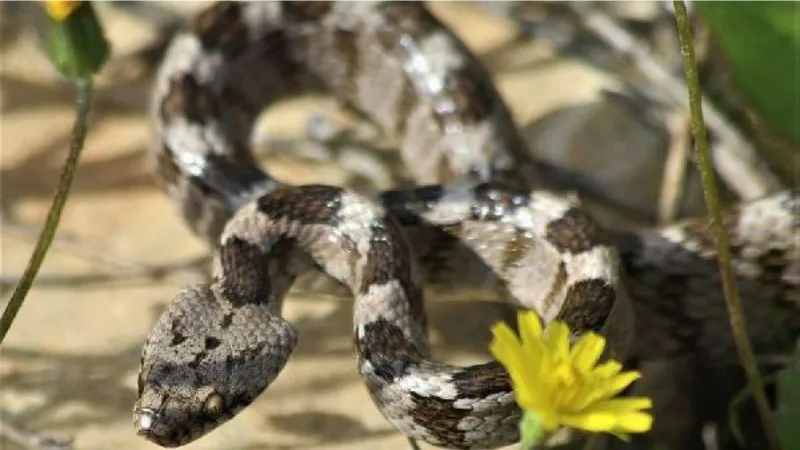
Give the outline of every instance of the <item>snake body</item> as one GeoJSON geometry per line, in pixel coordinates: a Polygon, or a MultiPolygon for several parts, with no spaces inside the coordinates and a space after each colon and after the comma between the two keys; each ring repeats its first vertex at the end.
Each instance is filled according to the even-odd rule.
{"type": "MultiPolygon", "coordinates": [[[[144,346],[134,421],[137,432],[161,446],[182,446],[225,422],[259,396],[279,374],[297,343],[296,330],[280,316],[283,298],[297,276],[315,267],[347,286],[354,298],[354,340],[359,370],[377,407],[398,430],[410,437],[448,448],[493,448],[516,441],[519,416],[507,374],[497,362],[459,368],[430,359],[422,285],[439,285],[455,289],[503,289],[522,306],[536,310],[545,320],[564,319],[575,332],[602,330],[617,357],[663,357],[708,348],[708,355],[721,361],[731,359],[725,325],[709,232],[702,220],[638,233],[611,233],[600,228],[574,201],[545,190],[519,134],[485,70],[457,38],[419,3],[389,2],[260,2],[217,4],[200,14],[173,42],[157,75],[152,113],[158,138],[154,150],[163,186],[194,232],[216,245],[213,282],[181,290],[158,321],[144,346]],[[322,88],[370,116],[395,143],[419,188],[365,194],[326,185],[290,186],[260,170],[248,143],[255,118],[265,106],[285,96],[322,88]],[[632,339],[634,315],[637,323],[636,340],[632,339]]],[[[797,337],[800,276],[796,193],[782,192],[732,210],[727,217],[743,291],[787,313],[790,329],[797,337]]],[[[753,342],[772,349],[774,337],[756,327],[753,342]]]]}

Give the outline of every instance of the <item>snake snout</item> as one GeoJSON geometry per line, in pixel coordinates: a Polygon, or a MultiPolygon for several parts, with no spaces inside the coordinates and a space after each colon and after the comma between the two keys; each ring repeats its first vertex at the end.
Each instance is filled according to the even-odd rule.
{"type": "Polygon", "coordinates": [[[184,444],[188,439],[181,437],[186,435],[166,421],[156,410],[149,408],[137,408],[134,413],[134,423],[137,435],[141,436],[163,447],[176,447],[184,444]]]}

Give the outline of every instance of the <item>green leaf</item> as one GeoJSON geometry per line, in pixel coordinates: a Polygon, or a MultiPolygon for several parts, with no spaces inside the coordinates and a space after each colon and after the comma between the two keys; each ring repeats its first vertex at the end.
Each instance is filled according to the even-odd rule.
{"type": "Polygon", "coordinates": [[[692,2],[700,15],[704,18],[731,65],[735,81],[742,96],[757,112],[773,130],[791,138],[800,139],[800,72],[800,6],[795,2],[773,2],[769,1],[747,2],[705,2],[692,2]]]}

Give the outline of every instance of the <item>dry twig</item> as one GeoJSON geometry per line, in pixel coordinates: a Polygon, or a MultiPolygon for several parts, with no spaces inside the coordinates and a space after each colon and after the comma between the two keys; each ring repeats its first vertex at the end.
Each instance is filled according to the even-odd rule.
{"type": "Polygon", "coordinates": [[[676,217],[679,202],[685,181],[689,145],[687,129],[688,123],[687,118],[682,114],[675,113],[667,120],[671,138],[664,168],[664,172],[658,205],[658,223],[663,225],[673,222],[676,217]]]}

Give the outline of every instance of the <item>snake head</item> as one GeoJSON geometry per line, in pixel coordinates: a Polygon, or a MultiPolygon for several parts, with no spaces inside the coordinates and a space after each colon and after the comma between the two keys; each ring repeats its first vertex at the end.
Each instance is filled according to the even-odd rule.
{"type": "Polygon", "coordinates": [[[266,303],[250,303],[238,304],[222,299],[206,285],[181,291],[160,318],[145,343],[139,376],[138,397],[134,410],[134,425],[138,434],[163,447],[176,447],[195,440],[228,420],[253,401],[276,377],[287,361],[296,344],[296,331],[290,324],[269,312],[266,303]]]}

